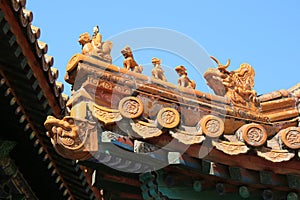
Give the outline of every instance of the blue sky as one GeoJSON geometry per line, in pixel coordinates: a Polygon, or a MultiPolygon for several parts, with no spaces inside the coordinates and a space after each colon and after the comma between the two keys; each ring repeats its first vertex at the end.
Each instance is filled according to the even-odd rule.
{"type": "MultiPolygon", "coordinates": [[[[300,1],[296,0],[281,1],[277,0],[253,0],[249,1],[235,0],[223,1],[219,0],[195,1],[165,1],[161,0],[141,1],[101,1],[97,0],[75,1],[62,1],[54,0],[50,1],[32,0],[27,0],[27,9],[33,12],[33,25],[38,26],[41,30],[40,40],[48,44],[48,54],[54,57],[54,67],[59,69],[59,81],[64,83],[65,89],[64,93],[70,94],[70,85],[64,82],[65,66],[73,54],[81,52],[81,48],[77,41],[80,34],[86,32],[92,33],[92,28],[98,24],[104,41],[118,36],[136,29],[142,29],[146,27],[159,28],[180,34],[204,49],[208,55],[212,55],[225,64],[228,58],[232,59],[228,70],[235,70],[244,62],[248,63],[255,69],[255,89],[259,95],[281,89],[288,89],[299,82],[300,66],[299,62],[300,54],[299,46],[300,42],[300,1]]],[[[197,90],[208,91],[201,73],[208,67],[217,67],[213,62],[204,66],[193,66],[192,62],[185,56],[172,54],[172,50],[166,51],[149,49],[137,50],[134,53],[136,60],[148,69],[151,67],[151,57],[161,57],[163,66],[171,68],[166,70],[168,80],[176,80],[176,75],[172,70],[175,66],[183,64],[188,68],[189,76],[197,82],[197,90]],[[196,67],[200,67],[200,71],[192,71],[196,67]]],[[[122,67],[122,56],[113,60],[114,64],[122,67]]],[[[140,36],[151,41],[152,37],[148,33],[140,36]]],[[[114,44],[113,51],[119,53],[118,45],[114,44]]],[[[132,40],[128,40],[128,45],[134,45],[132,40]]],[[[196,53],[191,49],[191,55],[196,53]]],[[[183,48],[188,48],[184,43],[183,48]]],[[[183,42],[177,40],[178,44],[183,42]]]]}

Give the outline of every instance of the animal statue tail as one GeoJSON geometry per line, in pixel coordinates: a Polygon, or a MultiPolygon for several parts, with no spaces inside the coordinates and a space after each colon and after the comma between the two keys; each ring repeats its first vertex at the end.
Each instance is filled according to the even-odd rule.
{"type": "Polygon", "coordinates": [[[110,41],[106,41],[102,43],[102,50],[104,54],[110,54],[111,50],[113,46],[113,43],[110,41]]]}
{"type": "Polygon", "coordinates": [[[193,79],[190,83],[191,88],[195,89],[196,88],[196,84],[194,80],[193,79]]]}
{"type": "Polygon", "coordinates": [[[135,66],[133,71],[137,73],[142,73],[143,69],[142,65],[137,65],[139,66],[135,66]]]}
{"type": "Polygon", "coordinates": [[[139,65],[138,68],[139,68],[139,72],[142,73],[143,69],[142,65],[139,65]]]}

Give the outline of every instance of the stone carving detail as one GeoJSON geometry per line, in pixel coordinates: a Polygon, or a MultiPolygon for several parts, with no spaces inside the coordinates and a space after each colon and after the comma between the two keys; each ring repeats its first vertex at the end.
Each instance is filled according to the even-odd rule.
{"type": "Polygon", "coordinates": [[[125,59],[124,58],[123,65],[125,69],[130,70],[137,73],[142,73],[143,69],[144,68],[140,65],[138,65],[134,58],[131,48],[129,46],[125,46],[121,51],[121,52],[125,59]]]}
{"type": "Polygon", "coordinates": [[[253,90],[254,84],[254,78],[255,74],[254,70],[250,65],[246,63],[242,63],[238,69],[230,72],[225,69],[230,65],[230,60],[228,60],[227,64],[223,65],[215,58],[212,55],[211,57],[218,65],[218,69],[209,69],[205,72],[204,76],[207,80],[207,84],[212,88],[217,95],[225,96],[232,100],[233,103],[246,106],[254,107],[258,106],[257,92],[253,90]]]}
{"type": "Polygon", "coordinates": [[[134,121],[130,123],[132,127],[133,131],[134,131],[140,136],[145,139],[145,138],[149,138],[156,137],[162,134],[162,131],[155,126],[154,124],[150,124],[146,122],[140,121],[134,121]]]}
{"type": "Polygon", "coordinates": [[[182,87],[185,87],[195,89],[196,85],[195,81],[194,80],[190,80],[187,75],[187,71],[185,67],[181,65],[175,68],[175,70],[178,74],[179,76],[178,81],[178,85],[182,87]]]}
{"type": "Polygon", "coordinates": [[[237,142],[219,141],[212,141],[213,145],[219,150],[227,154],[232,155],[237,155],[239,154],[248,152],[249,148],[242,142],[237,142]]]}
{"type": "Polygon", "coordinates": [[[123,86],[116,84],[110,83],[112,82],[97,79],[93,77],[88,77],[88,79],[89,83],[95,86],[100,89],[100,88],[103,89],[110,91],[111,91],[123,94],[128,95],[132,92],[131,91],[129,87],[123,86]]]}
{"type": "Polygon", "coordinates": [[[98,150],[97,142],[97,134],[96,127],[94,122],[90,122],[84,119],[77,119],[73,117],[67,116],[60,120],[52,116],[48,116],[44,124],[45,128],[48,130],[47,134],[51,139],[51,141],[55,148],[58,153],[64,157],[72,159],[82,160],[87,159],[91,157],[91,152],[94,152],[98,150]]]}
{"type": "Polygon", "coordinates": [[[113,45],[111,41],[106,41],[102,42],[102,36],[99,32],[99,29],[98,26],[94,27],[94,32],[92,38],[88,32],[85,32],[80,35],[78,41],[82,46],[82,54],[87,55],[96,56],[107,62],[111,63],[112,61],[112,59],[110,53],[113,45]]]}
{"type": "Polygon", "coordinates": [[[205,115],[200,121],[201,127],[204,134],[212,138],[216,138],[222,135],[224,131],[224,123],[221,118],[211,115],[205,115]]]}
{"type": "Polygon", "coordinates": [[[252,146],[257,147],[263,145],[267,140],[267,133],[263,126],[258,124],[252,123],[251,124],[247,124],[242,126],[240,129],[242,136],[243,140],[248,144],[252,146]]]}
{"type": "Polygon", "coordinates": [[[142,101],[136,97],[124,97],[119,103],[119,104],[118,108],[122,116],[123,116],[126,118],[135,118],[139,117],[143,113],[144,109],[142,101]]]}
{"type": "Polygon", "coordinates": [[[286,150],[274,150],[267,148],[264,147],[257,151],[257,155],[266,159],[267,160],[274,162],[280,162],[287,161],[293,158],[295,154],[286,150]]]}
{"type": "Polygon", "coordinates": [[[92,84],[96,85],[96,83],[98,87],[108,90],[113,90],[114,86],[112,83],[105,81],[98,81],[95,79],[90,79],[93,81],[97,81],[92,84]]]}
{"type": "Polygon", "coordinates": [[[172,108],[162,108],[157,115],[157,120],[160,125],[165,128],[174,128],[179,125],[180,121],[180,116],[177,110],[176,110],[172,108]]]}
{"type": "Polygon", "coordinates": [[[105,143],[109,143],[113,141],[119,141],[117,140],[123,137],[123,136],[113,132],[109,131],[104,131],[100,133],[101,137],[101,142],[105,143]]]}
{"type": "Polygon", "coordinates": [[[300,127],[291,127],[287,128],[282,131],[281,138],[284,144],[288,147],[292,149],[299,149],[300,147],[300,127]]]}
{"type": "Polygon", "coordinates": [[[134,152],[139,153],[147,153],[156,151],[160,149],[160,148],[151,144],[136,140],[134,140],[134,152]]]}
{"type": "Polygon", "coordinates": [[[164,74],[164,70],[162,68],[160,64],[161,64],[161,60],[155,57],[153,57],[152,60],[153,67],[152,72],[152,78],[157,79],[164,81],[168,81],[167,80],[164,74]]]}
{"type": "MultiPolygon", "coordinates": [[[[95,27],[93,37],[86,34],[81,35],[79,41],[83,46],[82,52],[71,59],[67,67],[68,83],[72,84],[75,92],[81,87],[85,88],[89,95],[78,93],[79,97],[69,101],[68,105],[75,106],[69,114],[81,119],[91,119],[96,118],[107,126],[102,126],[103,131],[114,131],[134,139],[139,138],[147,139],[152,137],[151,142],[167,139],[171,136],[186,145],[201,143],[206,139],[213,142],[215,147],[227,154],[234,155],[245,153],[251,148],[261,156],[269,160],[281,161],[291,159],[294,155],[292,150],[300,150],[300,131],[296,121],[298,116],[298,93],[287,92],[278,95],[274,93],[259,97],[260,105],[254,88],[254,79],[255,73],[252,67],[246,63],[241,64],[237,70],[226,71],[230,64],[230,59],[224,66],[215,58],[211,56],[219,67],[212,69],[208,69],[204,75],[209,85],[217,95],[210,95],[197,90],[193,98],[188,89],[181,93],[177,91],[175,86],[171,84],[162,84],[162,81],[167,81],[160,59],[153,57],[152,82],[146,82],[147,78],[140,74],[127,72],[127,70],[142,73],[142,67],[135,60],[130,46],[126,46],[120,51],[124,57],[123,66],[126,70],[99,61],[99,57],[105,60],[99,49],[103,49],[105,45],[99,32],[99,27],[95,27]],[[76,78],[83,81],[76,86],[73,86],[76,78]],[[165,132],[171,133],[166,137],[161,134],[165,132]],[[85,102],[94,100],[97,104],[85,102]],[[81,106],[79,101],[84,101],[85,105],[81,106]],[[202,119],[194,117],[198,114],[202,119]],[[274,106],[278,109],[274,113],[274,106]],[[113,123],[120,121],[117,125],[113,123]],[[125,127],[121,130],[121,125],[125,127]],[[74,114],[85,113],[81,115],[74,114]],[[156,119],[156,123],[152,122],[156,119]]],[[[77,150],[83,142],[76,139],[80,134],[85,135],[83,131],[79,134],[80,126],[76,126],[73,132],[64,123],[71,125],[73,117],[66,117],[50,129],[49,134],[54,140],[57,149],[65,155],[66,149],[77,150]]],[[[188,78],[186,68],[180,65],[174,69],[179,74],[178,86],[195,89],[196,83],[188,78]]],[[[82,120],[86,124],[90,124],[82,120]]]]}
{"type": "Polygon", "coordinates": [[[241,153],[245,153],[251,148],[249,147],[254,147],[257,155],[266,159],[273,162],[280,162],[287,161],[293,158],[295,154],[292,150],[284,149],[284,144],[286,142],[286,146],[291,145],[296,141],[294,147],[295,149],[299,148],[297,145],[297,139],[299,132],[299,127],[291,127],[281,130],[274,136],[271,139],[267,140],[268,135],[266,130],[262,125],[254,123],[250,123],[242,126],[236,131],[234,135],[223,135],[228,141],[217,140],[219,141],[213,141],[213,145],[219,150],[227,154],[232,155],[236,155],[241,153]],[[282,138],[287,138],[290,133],[291,134],[289,139],[284,142],[282,138]],[[288,140],[291,142],[289,144],[288,140]],[[267,147],[263,146],[266,145],[267,147]]]}
{"type": "Polygon", "coordinates": [[[205,136],[203,135],[201,130],[197,132],[189,132],[178,129],[173,130],[175,131],[170,131],[170,135],[171,134],[173,138],[175,138],[180,142],[187,145],[200,143],[204,141],[205,140],[205,136]]]}
{"type": "Polygon", "coordinates": [[[93,117],[94,115],[97,119],[105,124],[110,124],[121,120],[123,118],[118,110],[111,109],[97,105],[93,103],[89,103],[88,106],[89,106],[89,110],[92,111],[93,117]]]}

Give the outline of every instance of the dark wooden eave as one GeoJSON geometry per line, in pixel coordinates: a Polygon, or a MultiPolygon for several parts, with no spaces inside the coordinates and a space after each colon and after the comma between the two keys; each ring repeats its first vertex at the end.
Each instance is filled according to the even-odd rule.
{"type": "Polygon", "coordinates": [[[50,199],[96,199],[86,180],[84,173],[75,162],[61,157],[54,150],[46,133],[43,123],[49,114],[59,117],[64,115],[67,96],[62,93],[63,89],[62,84],[57,82],[57,70],[52,67],[53,63],[53,57],[47,55],[47,44],[38,40],[40,33],[40,29],[31,25],[32,17],[32,12],[25,9],[25,1],[5,0],[0,0],[0,7],[0,103],[0,123],[2,127],[6,127],[10,131],[1,133],[0,139],[17,141],[17,146],[12,150],[11,155],[19,169],[30,182],[33,189],[40,199],[54,197],[50,199]]]}
{"type": "MultiPolygon", "coordinates": [[[[249,199],[269,199],[263,195],[271,195],[276,199],[299,194],[300,187],[297,166],[295,161],[289,161],[286,163],[274,163],[255,156],[246,155],[244,156],[225,156],[220,152],[213,150],[206,157],[199,159],[198,155],[199,151],[196,147],[191,149],[185,154],[178,157],[174,163],[168,163],[168,166],[157,170],[144,173],[126,173],[115,170],[128,162],[147,166],[141,154],[136,156],[126,157],[123,150],[122,159],[114,147],[112,151],[110,146],[117,145],[119,149],[127,145],[128,149],[136,149],[134,147],[122,142],[122,137],[110,143],[103,143],[102,145],[107,153],[100,154],[98,159],[91,159],[87,161],[82,161],[81,164],[93,169],[95,174],[94,186],[103,189],[108,192],[113,199],[119,199],[118,195],[132,187],[138,190],[139,188],[144,199],[151,199],[158,195],[161,199],[166,195],[178,190],[183,189],[189,197],[188,199],[197,199],[202,198],[206,199],[213,198],[228,199],[235,198],[239,199],[243,188],[246,188],[251,194],[249,199]],[[157,173],[164,173],[165,178],[161,179],[161,182],[157,182],[157,173]],[[196,182],[201,183],[199,191],[195,186],[196,182]],[[253,165],[246,167],[249,158],[253,165]],[[122,191],[115,190],[114,187],[122,188],[122,191]],[[147,176],[152,176],[151,180],[148,180],[147,176]],[[136,182],[139,178],[140,183],[136,182]]],[[[149,162],[154,162],[154,158],[158,162],[168,162],[168,159],[154,153],[149,152],[149,162]]],[[[126,169],[126,171],[134,171],[129,164],[126,169]]],[[[128,195],[136,195],[133,189],[128,195]]],[[[177,198],[185,194],[179,192],[177,198]]],[[[156,143],[165,146],[162,143],[156,143]]]]}

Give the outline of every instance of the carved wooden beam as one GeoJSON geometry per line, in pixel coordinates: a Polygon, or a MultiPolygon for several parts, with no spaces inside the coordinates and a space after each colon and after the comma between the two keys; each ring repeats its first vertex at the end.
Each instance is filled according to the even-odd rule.
{"type": "Polygon", "coordinates": [[[258,184],[259,182],[259,173],[257,171],[253,171],[249,170],[239,167],[229,166],[229,170],[230,176],[233,180],[241,181],[245,183],[246,184],[258,184]]]}
{"type": "Polygon", "coordinates": [[[0,186],[1,198],[18,198],[18,196],[21,196],[25,198],[30,199],[36,200],[38,199],[30,187],[30,186],[23,176],[14,162],[10,157],[9,154],[11,150],[15,147],[16,143],[11,141],[4,141],[0,140],[0,167],[2,175],[1,182],[0,186]]]}
{"type": "MultiPolygon", "coordinates": [[[[293,160],[286,162],[278,163],[274,163],[261,158],[255,155],[240,154],[235,156],[228,155],[211,147],[213,145],[205,144],[199,145],[190,145],[188,149],[184,153],[195,158],[204,158],[211,161],[227,165],[236,166],[244,168],[258,171],[267,169],[279,174],[299,173],[298,164],[297,160],[293,160]],[[205,156],[200,152],[206,152],[205,156]]],[[[155,144],[162,147],[168,144],[172,141],[171,136],[163,135],[158,138],[150,138],[149,143],[155,144]]],[[[172,148],[176,149],[176,146],[172,147],[172,148]]]]}
{"type": "Polygon", "coordinates": [[[282,186],[286,186],[287,184],[287,180],[286,176],[272,173],[273,172],[267,171],[261,171],[259,172],[260,176],[260,181],[262,184],[271,185],[282,186]]]}

